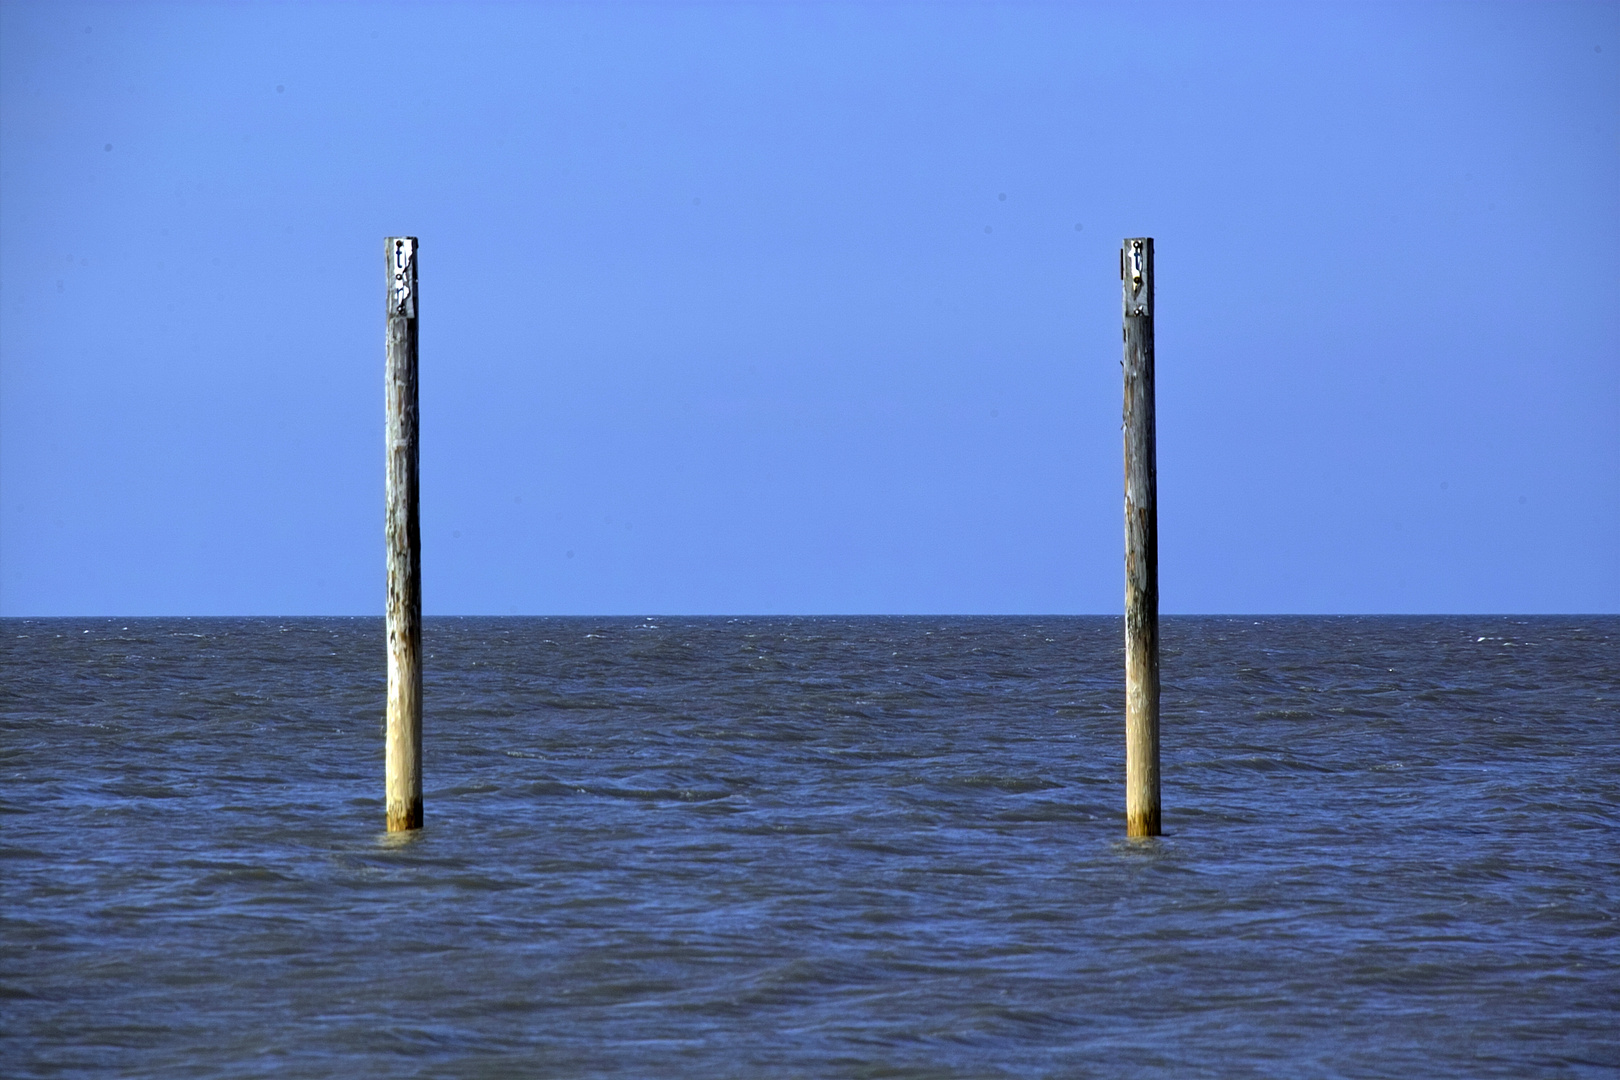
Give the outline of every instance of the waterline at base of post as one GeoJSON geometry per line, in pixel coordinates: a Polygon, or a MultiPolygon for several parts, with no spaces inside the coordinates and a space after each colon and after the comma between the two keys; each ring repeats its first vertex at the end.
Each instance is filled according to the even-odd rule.
{"type": "Polygon", "coordinates": [[[389,806],[387,818],[387,832],[399,832],[420,829],[423,825],[423,804],[421,799],[415,799],[408,808],[403,806],[389,806]]]}
{"type": "Polygon", "coordinates": [[[1148,838],[1162,835],[1159,809],[1154,809],[1146,813],[1128,815],[1127,824],[1127,835],[1131,838],[1148,838]]]}

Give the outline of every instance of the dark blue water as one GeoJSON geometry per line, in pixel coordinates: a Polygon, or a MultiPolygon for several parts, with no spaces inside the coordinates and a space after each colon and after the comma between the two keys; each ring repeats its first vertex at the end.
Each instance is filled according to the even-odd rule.
{"type": "Polygon", "coordinates": [[[381,833],[383,645],[380,620],[0,620],[0,932],[0,1072],[13,1077],[631,1077],[1604,1076],[1620,1070],[1620,618],[1172,618],[1164,624],[1164,838],[1124,840],[1121,623],[1099,618],[429,619],[426,830],[404,838],[381,833]]]}

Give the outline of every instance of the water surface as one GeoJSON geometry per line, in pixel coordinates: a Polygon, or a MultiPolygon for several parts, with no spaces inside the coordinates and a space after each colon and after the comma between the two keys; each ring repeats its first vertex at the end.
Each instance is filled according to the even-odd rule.
{"type": "Polygon", "coordinates": [[[379,619],[0,620],[0,928],[0,1046],[8,1076],[233,1077],[615,1077],[1614,1076],[1620,1073],[1620,618],[1169,618],[1164,625],[1164,838],[1123,840],[1121,622],[1099,618],[428,619],[426,830],[404,838],[381,833],[383,658],[379,619]]]}

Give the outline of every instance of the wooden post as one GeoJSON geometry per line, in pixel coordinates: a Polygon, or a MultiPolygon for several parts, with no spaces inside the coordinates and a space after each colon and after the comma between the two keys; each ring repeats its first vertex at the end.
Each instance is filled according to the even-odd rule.
{"type": "Polygon", "coordinates": [[[1161,834],[1159,721],[1160,699],[1158,627],[1155,414],[1154,408],[1153,239],[1132,238],[1124,240],[1120,258],[1124,307],[1123,318],[1125,546],[1126,672],[1126,806],[1128,837],[1149,837],[1161,834]]]}
{"type": "Polygon", "coordinates": [[[385,242],[387,268],[386,343],[386,524],[387,594],[386,627],[388,667],[386,750],[386,799],[387,829],[391,832],[422,828],[423,819],[421,750],[422,680],[421,655],[421,583],[418,469],[418,341],[417,238],[389,236],[385,242]]]}

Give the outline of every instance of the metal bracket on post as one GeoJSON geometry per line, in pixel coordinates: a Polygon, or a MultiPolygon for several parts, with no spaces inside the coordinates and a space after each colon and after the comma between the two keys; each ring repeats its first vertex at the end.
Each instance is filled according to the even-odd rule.
{"type": "Polygon", "coordinates": [[[1153,297],[1152,278],[1152,250],[1143,239],[1132,239],[1121,251],[1121,277],[1124,284],[1124,312],[1126,316],[1152,316],[1153,297]]]}
{"type": "Polygon", "coordinates": [[[391,283],[388,295],[388,315],[416,318],[416,296],[417,286],[416,253],[417,240],[413,237],[395,237],[389,255],[391,283]]]}

